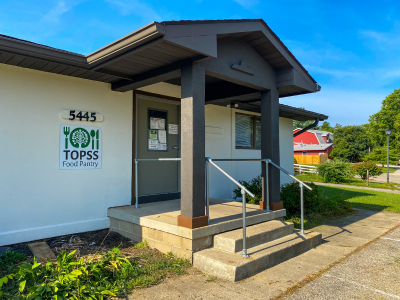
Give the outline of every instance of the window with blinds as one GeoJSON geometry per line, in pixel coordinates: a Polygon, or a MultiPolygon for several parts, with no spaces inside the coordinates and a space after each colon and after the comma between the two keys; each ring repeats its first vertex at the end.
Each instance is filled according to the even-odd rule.
{"type": "Polygon", "coordinates": [[[236,148],[244,148],[249,149],[247,148],[260,149],[261,147],[261,119],[255,116],[247,115],[237,113],[235,119],[235,142],[236,148]]]}

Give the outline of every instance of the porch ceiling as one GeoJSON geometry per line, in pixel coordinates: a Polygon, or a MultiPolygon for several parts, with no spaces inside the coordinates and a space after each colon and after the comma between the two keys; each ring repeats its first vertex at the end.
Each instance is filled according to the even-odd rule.
{"type": "MultiPolygon", "coordinates": [[[[12,65],[64,75],[111,83],[114,90],[119,91],[126,91],[150,84],[158,80],[180,85],[180,70],[183,64],[194,61],[198,62],[209,59],[217,58],[217,46],[218,40],[229,39],[244,39],[276,72],[280,97],[295,95],[317,91],[318,87],[314,80],[263,20],[259,19],[242,19],[238,20],[217,20],[153,22],[133,32],[86,56],[62,50],[7,36],[0,35],[0,63],[12,65]],[[287,79],[291,72],[291,80],[287,79]]],[[[219,80],[215,80],[209,83],[215,84],[219,80]]]]}

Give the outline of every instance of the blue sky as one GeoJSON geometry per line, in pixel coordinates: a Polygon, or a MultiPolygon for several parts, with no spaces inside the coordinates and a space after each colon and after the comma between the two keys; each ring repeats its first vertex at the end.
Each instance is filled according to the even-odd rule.
{"type": "Polygon", "coordinates": [[[0,0],[0,33],[83,54],[87,54],[107,44],[152,21],[195,19],[263,18],[322,87],[322,92],[316,94],[291,97],[280,99],[282,103],[311,110],[329,115],[330,124],[356,125],[368,122],[368,117],[380,109],[381,101],[396,88],[400,88],[400,4],[398,0],[388,1],[341,1],[309,0],[305,1],[217,0],[156,1],[134,0],[64,0],[8,1],[0,0]]]}

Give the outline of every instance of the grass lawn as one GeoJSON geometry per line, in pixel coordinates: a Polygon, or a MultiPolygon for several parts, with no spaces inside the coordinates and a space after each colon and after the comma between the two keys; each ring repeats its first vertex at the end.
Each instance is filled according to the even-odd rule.
{"type": "MultiPolygon", "coordinates": [[[[348,188],[325,186],[318,186],[319,196],[320,201],[324,203],[322,208],[318,211],[312,212],[305,211],[304,225],[305,229],[310,229],[323,224],[352,214],[351,208],[356,208],[377,211],[384,211],[400,213],[400,194],[395,194],[384,192],[373,191],[368,189],[363,190],[348,188]]],[[[294,223],[295,228],[300,228],[300,216],[288,216],[285,220],[294,223]]]]}
{"type": "MultiPolygon", "coordinates": [[[[308,173],[306,174],[302,174],[296,175],[296,179],[297,178],[302,181],[309,182],[323,182],[322,176],[319,175],[314,173],[308,173]]],[[[381,183],[371,182],[370,180],[369,187],[376,188],[380,188],[396,190],[400,190],[400,185],[392,183],[386,184],[388,183],[381,183]]],[[[351,180],[347,180],[341,184],[351,185],[356,186],[362,186],[367,187],[367,183],[361,180],[357,179],[353,179],[351,180]]]]}
{"type": "Polygon", "coordinates": [[[344,198],[346,202],[350,203],[352,207],[357,208],[378,211],[387,211],[391,212],[400,213],[400,194],[394,194],[390,193],[367,190],[360,190],[348,188],[343,188],[327,186],[318,186],[318,190],[320,191],[321,195],[331,198],[339,197],[344,198]]]}

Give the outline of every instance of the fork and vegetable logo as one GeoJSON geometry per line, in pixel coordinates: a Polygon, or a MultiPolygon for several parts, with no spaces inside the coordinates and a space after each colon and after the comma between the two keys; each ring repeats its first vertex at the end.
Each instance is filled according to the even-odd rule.
{"type": "Polygon", "coordinates": [[[90,144],[90,140],[92,143],[92,150],[94,150],[95,148],[95,137],[96,139],[96,148],[98,151],[99,149],[99,130],[96,131],[91,129],[90,136],[88,131],[83,128],[78,127],[78,128],[73,129],[71,133],[70,128],[71,127],[64,127],[65,141],[65,149],[68,149],[68,135],[69,137],[69,141],[71,145],[75,148],[87,148],[90,144]]]}

